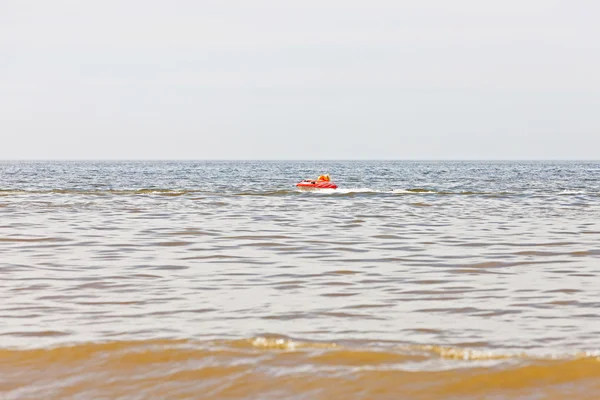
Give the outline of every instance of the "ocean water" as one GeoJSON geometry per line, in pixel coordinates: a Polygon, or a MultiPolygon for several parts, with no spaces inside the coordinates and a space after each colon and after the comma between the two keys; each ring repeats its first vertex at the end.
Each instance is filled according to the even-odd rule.
{"type": "Polygon", "coordinates": [[[394,161],[286,162],[34,162],[0,161],[0,399],[126,398],[329,399],[508,399],[599,398],[600,387],[600,162],[398,162],[394,161]],[[340,189],[309,192],[296,190],[294,183],[327,172],[340,189]]]}

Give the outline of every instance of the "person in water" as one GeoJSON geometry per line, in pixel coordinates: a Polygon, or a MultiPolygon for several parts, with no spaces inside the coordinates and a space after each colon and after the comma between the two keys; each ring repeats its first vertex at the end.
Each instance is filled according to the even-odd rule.
{"type": "Polygon", "coordinates": [[[330,181],[330,177],[329,174],[324,174],[326,175],[320,175],[317,179],[317,181],[325,181],[329,182],[330,181]]]}

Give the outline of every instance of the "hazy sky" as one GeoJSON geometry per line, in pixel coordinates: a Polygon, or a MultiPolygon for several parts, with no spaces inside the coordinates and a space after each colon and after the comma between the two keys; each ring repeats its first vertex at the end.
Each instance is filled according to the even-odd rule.
{"type": "Polygon", "coordinates": [[[363,1],[343,0],[0,0],[0,159],[381,159],[600,159],[600,1],[506,0],[501,1],[459,0],[363,1]]]}

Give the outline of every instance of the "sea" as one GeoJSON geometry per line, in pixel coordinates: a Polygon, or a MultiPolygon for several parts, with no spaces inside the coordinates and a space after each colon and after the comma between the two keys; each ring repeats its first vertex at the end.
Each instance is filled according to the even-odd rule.
{"type": "Polygon", "coordinates": [[[0,399],[600,399],[600,162],[545,161],[1,161],[0,168],[0,399]],[[338,189],[298,191],[295,182],[329,172],[338,189]]]}

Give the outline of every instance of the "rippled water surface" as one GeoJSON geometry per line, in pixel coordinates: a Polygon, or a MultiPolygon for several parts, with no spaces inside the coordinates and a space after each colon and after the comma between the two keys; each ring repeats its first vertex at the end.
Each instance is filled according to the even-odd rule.
{"type": "Polygon", "coordinates": [[[594,398],[600,391],[600,204],[600,163],[594,162],[0,162],[0,397],[5,398],[344,398],[594,398]],[[315,192],[298,192],[295,182],[328,172],[340,189],[315,192]]]}

